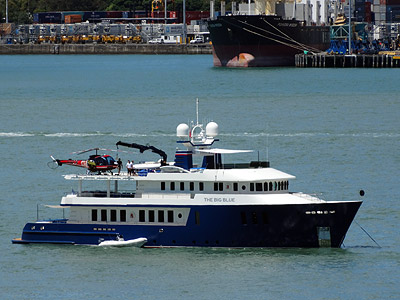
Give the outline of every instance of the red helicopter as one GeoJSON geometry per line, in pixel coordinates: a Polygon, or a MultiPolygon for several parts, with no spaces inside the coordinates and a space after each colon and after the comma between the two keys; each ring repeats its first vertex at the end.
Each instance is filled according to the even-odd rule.
{"type": "Polygon", "coordinates": [[[90,155],[87,160],[76,160],[70,159],[64,160],[56,159],[51,155],[52,161],[48,164],[50,168],[56,168],[63,165],[63,164],[80,167],[88,169],[89,172],[96,172],[100,173],[110,171],[114,169],[118,168],[118,163],[114,159],[114,158],[109,155],[98,155],[97,150],[113,151],[113,150],[97,148],[94,148],[85,150],[71,153],[72,154],[77,154],[79,155],[88,152],[92,151],[96,151],[96,154],[90,155]]]}

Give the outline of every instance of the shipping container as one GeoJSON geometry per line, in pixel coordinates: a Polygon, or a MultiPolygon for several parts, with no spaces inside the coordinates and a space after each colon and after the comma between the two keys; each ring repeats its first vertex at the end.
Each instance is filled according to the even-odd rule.
{"type": "Polygon", "coordinates": [[[170,35],[182,35],[183,33],[183,25],[181,24],[167,24],[169,25],[165,25],[165,34],[170,35]]]}
{"type": "Polygon", "coordinates": [[[101,20],[107,18],[106,13],[105,11],[94,11],[92,12],[84,12],[83,21],[96,22],[101,22],[101,20]]]}
{"type": "Polygon", "coordinates": [[[395,22],[399,22],[400,18],[400,5],[393,5],[391,6],[386,8],[386,16],[387,22],[391,23],[395,22]]]}
{"type": "Polygon", "coordinates": [[[208,11],[187,11],[186,14],[186,24],[190,24],[192,20],[196,20],[207,19],[210,17],[210,12],[208,11]]]}
{"type": "Polygon", "coordinates": [[[124,11],[123,13],[122,11],[122,17],[125,18],[132,18],[133,17],[133,13],[128,11],[124,11]]]}
{"type": "Polygon", "coordinates": [[[64,20],[65,24],[71,24],[78,23],[82,22],[82,18],[81,15],[67,15],[64,20]]]}
{"type": "Polygon", "coordinates": [[[164,12],[156,11],[158,12],[153,12],[153,16],[151,17],[156,18],[164,18],[165,16],[164,12]]]}
{"type": "Polygon", "coordinates": [[[71,15],[79,15],[83,18],[85,12],[83,11],[63,11],[65,12],[61,12],[64,19],[66,17],[64,16],[71,15]]]}
{"type": "Polygon", "coordinates": [[[129,12],[130,17],[133,18],[143,18],[148,17],[148,14],[147,16],[146,11],[142,10],[136,10],[138,11],[129,12]]]}
{"type": "Polygon", "coordinates": [[[107,11],[106,14],[106,18],[122,18],[123,12],[121,11],[107,11]]]}
{"type": "Polygon", "coordinates": [[[62,16],[60,12],[42,12],[40,13],[36,13],[33,15],[33,19],[34,23],[41,24],[47,23],[60,24],[62,20],[62,16]]]}

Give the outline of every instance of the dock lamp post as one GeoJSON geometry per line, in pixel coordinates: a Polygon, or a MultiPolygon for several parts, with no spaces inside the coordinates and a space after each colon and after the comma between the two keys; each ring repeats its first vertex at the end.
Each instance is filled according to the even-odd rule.
{"type": "Polygon", "coordinates": [[[165,25],[166,23],[167,25],[167,0],[165,0],[164,9],[165,7],[164,12],[165,25]]]}
{"type": "Polygon", "coordinates": [[[389,27],[390,25],[390,38],[392,38],[392,22],[393,24],[392,15],[392,10],[393,9],[389,8],[390,18],[389,27]]]}
{"type": "Polygon", "coordinates": [[[8,23],[8,0],[6,0],[6,23],[8,23]]]}
{"type": "Polygon", "coordinates": [[[184,44],[186,44],[186,37],[187,33],[186,28],[186,7],[185,0],[183,0],[183,36],[184,44]]]}
{"type": "Polygon", "coordinates": [[[352,54],[351,43],[351,15],[352,17],[351,8],[351,0],[349,0],[349,27],[348,29],[349,33],[348,31],[349,36],[348,41],[348,45],[349,55],[352,54]]]}

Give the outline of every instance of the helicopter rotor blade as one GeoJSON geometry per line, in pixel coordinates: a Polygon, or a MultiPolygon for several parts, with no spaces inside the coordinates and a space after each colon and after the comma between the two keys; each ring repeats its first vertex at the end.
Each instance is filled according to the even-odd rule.
{"type": "Polygon", "coordinates": [[[79,151],[76,151],[69,154],[76,154],[78,155],[92,151],[96,150],[94,151],[100,150],[100,148],[92,148],[88,149],[79,151]]]}
{"type": "Polygon", "coordinates": [[[52,156],[50,156],[52,160],[53,161],[48,162],[47,165],[50,169],[55,169],[59,167],[59,164],[57,160],[52,156]]]}
{"type": "Polygon", "coordinates": [[[97,148],[92,148],[84,150],[72,152],[69,154],[76,154],[78,155],[92,151],[106,151],[115,152],[130,153],[134,153],[136,152],[122,150],[116,149],[118,150],[112,149],[101,148],[95,147],[97,148]]]}

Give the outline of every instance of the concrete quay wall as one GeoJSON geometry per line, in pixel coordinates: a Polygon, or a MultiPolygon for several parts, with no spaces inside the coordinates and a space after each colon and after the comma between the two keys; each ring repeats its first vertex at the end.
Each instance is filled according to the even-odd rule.
{"type": "Polygon", "coordinates": [[[0,44],[0,54],[212,54],[212,46],[209,44],[195,44],[197,45],[183,44],[172,45],[164,44],[52,44],[47,44],[0,44]]]}

